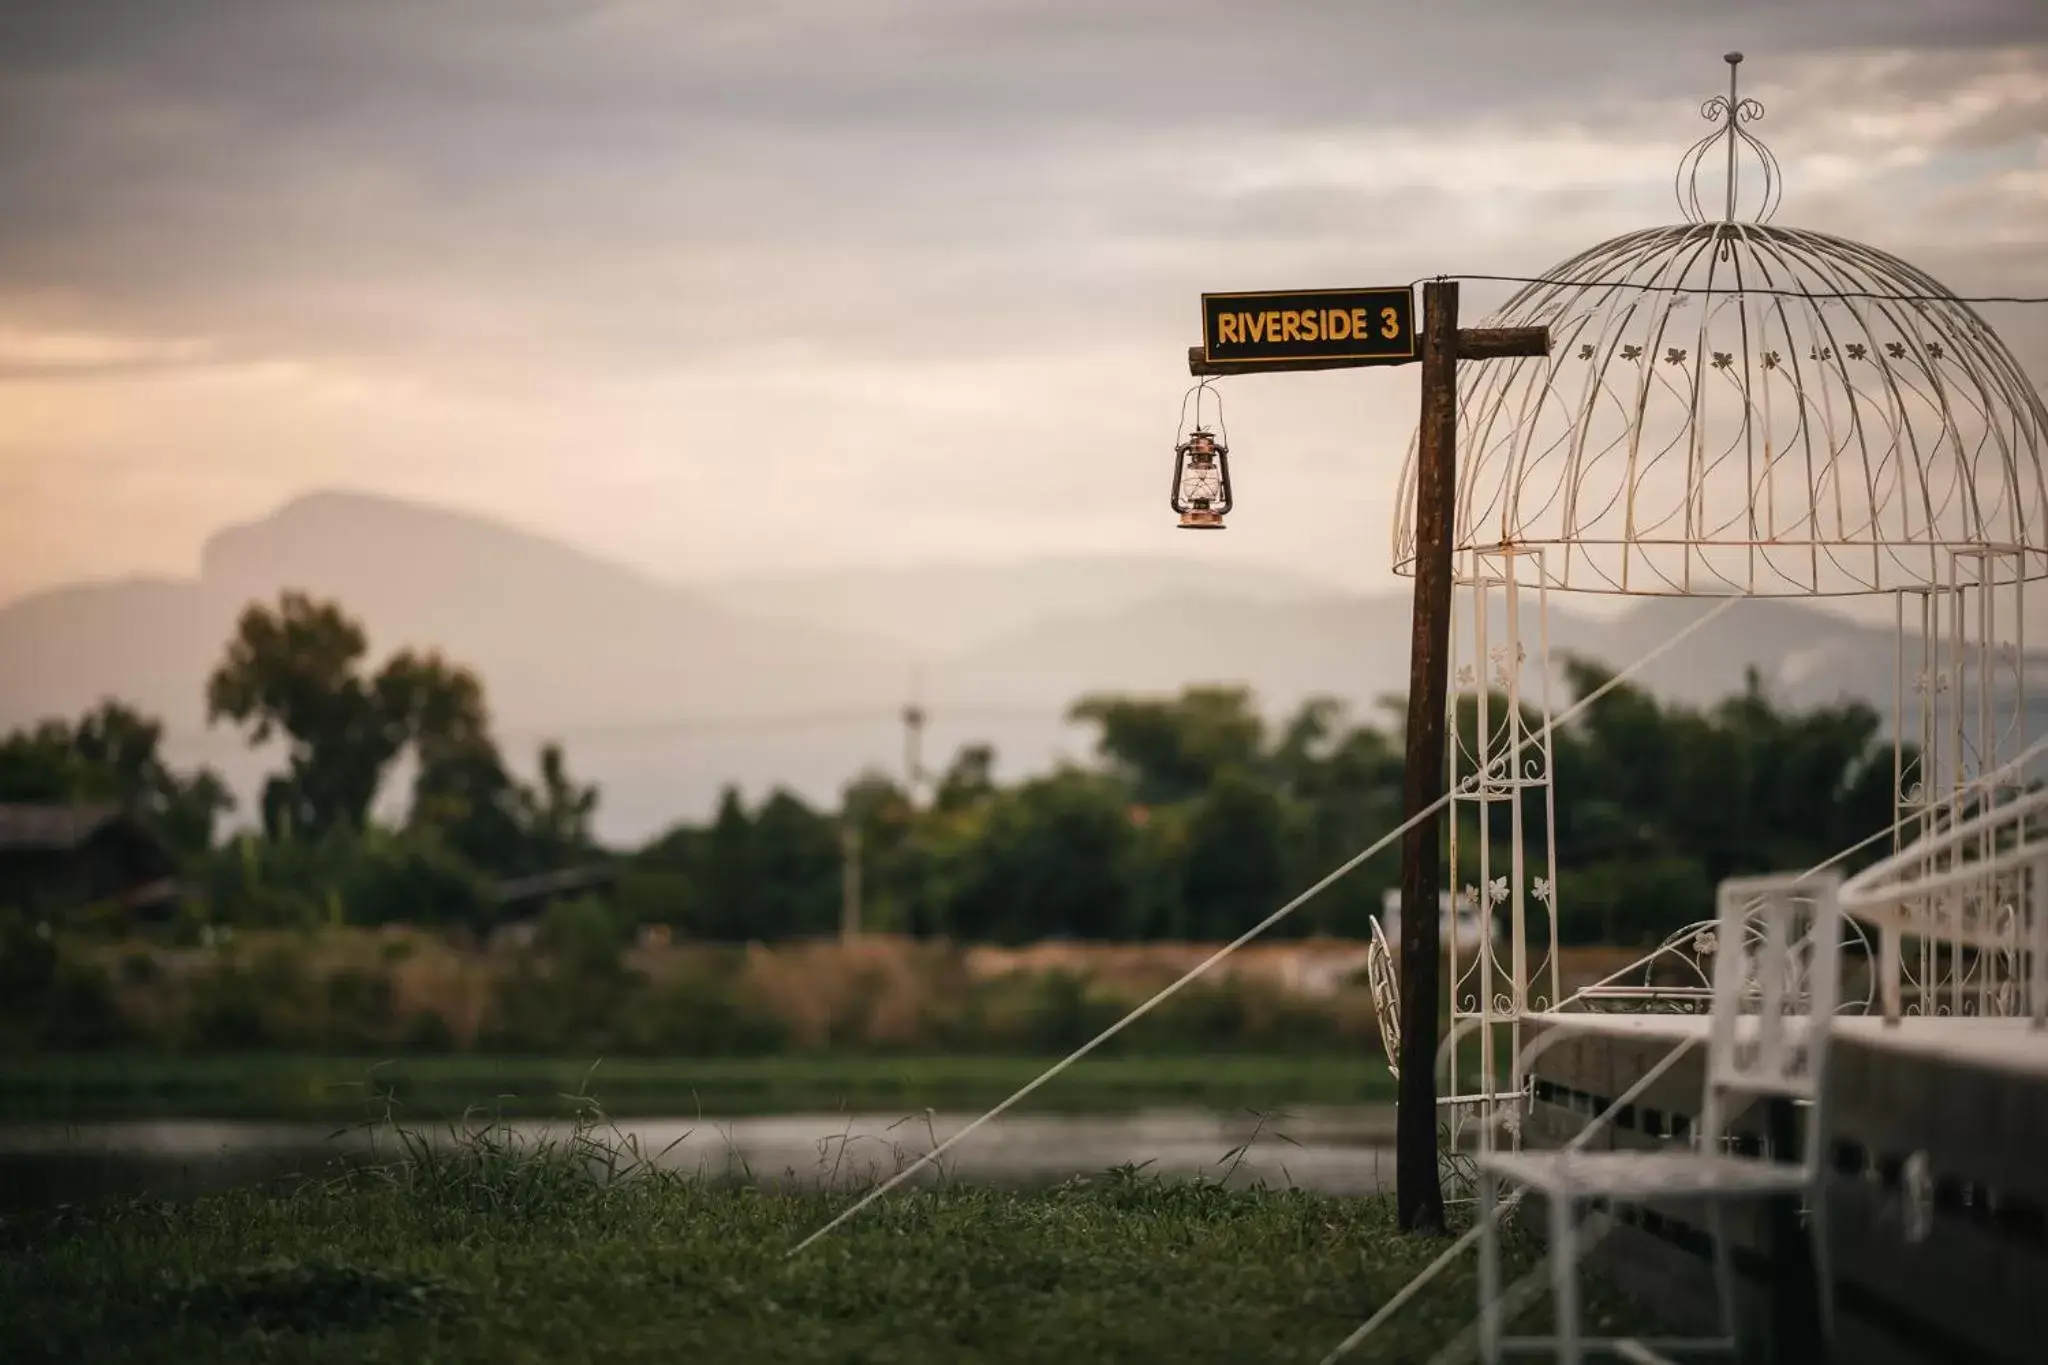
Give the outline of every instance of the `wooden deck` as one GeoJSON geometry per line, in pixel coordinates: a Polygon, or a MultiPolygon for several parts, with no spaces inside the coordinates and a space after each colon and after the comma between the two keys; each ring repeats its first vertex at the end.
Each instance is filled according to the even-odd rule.
{"type": "MultiPolygon", "coordinates": [[[[1956,1361],[2037,1362],[2048,1339],[2048,1034],[2024,1019],[1935,1017],[1901,1019],[1839,1018],[1826,1077],[1824,1153],[1830,1172],[1827,1231],[1838,1296],[1844,1359],[1917,1365],[1956,1361]]],[[[1524,1135],[1529,1146],[1560,1146],[1683,1040],[1696,1040],[1690,1053],[1614,1118],[1591,1146],[1626,1148],[1690,1141],[1698,1126],[1708,1020],[1694,1015],[1576,1015],[1532,1067],[1536,1101],[1524,1135]]],[[[1697,1210],[1655,1204],[1621,1214],[1600,1260],[1611,1274],[1681,1321],[1711,1314],[1703,1228],[1697,1210]]],[[[1768,1337],[1777,1298],[1796,1291],[1807,1252],[1787,1245],[1785,1212],[1757,1208],[1730,1220],[1752,1325],[1768,1337]]],[[[1795,1159],[1808,1114],[1772,1114],[1759,1104],[1732,1125],[1740,1149],[1795,1159]]]]}
{"type": "MultiPolygon", "coordinates": [[[[2048,1029],[2035,1028],[2028,1019],[1997,1017],[1907,1017],[1889,1025],[1878,1016],[1839,1016],[1834,1025],[1834,1046],[1849,1050],[1871,1048],[1932,1059],[1959,1066],[1989,1069],[2019,1080],[2048,1081],[2048,1029]]],[[[1709,1021],[1705,1016],[1668,1014],[1576,1013],[1566,1016],[1573,1031],[1637,1040],[1665,1039],[1674,1044],[1689,1037],[1704,1045],[1709,1021]]]]}

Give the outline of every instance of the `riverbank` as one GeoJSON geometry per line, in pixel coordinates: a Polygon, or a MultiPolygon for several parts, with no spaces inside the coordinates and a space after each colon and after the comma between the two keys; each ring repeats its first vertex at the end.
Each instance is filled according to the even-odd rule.
{"type": "MultiPolygon", "coordinates": [[[[1029,1195],[952,1186],[886,1198],[798,1256],[788,1250],[853,1202],[854,1188],[775,1192],[655,1176],[596,1185],[564,1164],[477,1148],[391,1173],[311,1186],[290,1197],[238,1191],[180,1206],[136,1204],[5,1229],[0,1251],[0,1360],[35,1361],[497,1362],[674,1359],[795,1362],[1297,1362],[1319,1359],[1442,1250],[1442,1241],[1396,1235],[1389,1202],[1163,1181],[1120,1172],[1029,1195]]],[[[1405,1307],[1359,1359],[1425,1360],[1474,1318],[1476,1288],[1468,1255],[1405,1307]]],[[[1516,1238],[1513,1260],[1525,1264],[1530,1248],[1516,1238]]]]}
{"type": "MultiPolygon", "coordinates": [[[[798,1112],[881,1112],[909,1114],[931,1109],[982,1110],[1006,1098],[1059,1059],[1043,1056],[806,1054],[700,1059],[498,1057],[466,1055],[385,1058],[254,1053],[195,1055],[115,1053],[0,1058],[0,1122],[52,1122],[140,1118],[262,1118],[352,1121],[389,1110],[422,1119],[452,1118],[473,1110],[515,1117],[563,1117],[592,1099],[612,1116],[718,1117],[798,1112]]],[[[1110,1055],[1085,1058],[1027,1102],[1037,1112],[1095,1113],[1163,1106],[1265,1110],[1390,1102],[1395,1086],[1380,1056],[1363,1052],[1284,1055],[1110,1055]]]]}

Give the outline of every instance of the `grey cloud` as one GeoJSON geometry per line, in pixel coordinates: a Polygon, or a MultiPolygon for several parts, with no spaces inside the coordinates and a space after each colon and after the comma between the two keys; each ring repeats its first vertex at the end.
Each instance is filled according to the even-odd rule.
{"type": "MultiPolygon", "coordinates": [[[[2048,41],[2048,14],[2030,0],[1838,0],[1802,5],[1398,3],[941,3],[704,7],[491,2],[349,6],[232,0],[220,4],[9,6],[0,29],[0,292],[91,323],[208,335],[226,356],[295,353],[371,361],[394,354],[440,366],[676,363],[741,341],[849,336],[880,357],[1022,345],[1117,317],[1136,334],[1180,323],[1191,281],[1176,264],[1134,264],[1118,243],[1179,242],[1177,257],[1222,267],[1255,242],[1261,271],[1375,267],[1404,249],[1399,234],[1372,229],[1359,196],[1305,186],[1220,205],[1202,191],[1211,141],[1244,134],[1396,137],[1443,121],[1424,76],[1455,80],[1457,118],[1695,96],[1718,84],[1723,46],[1750,45],[1761,72],[1774,55],[1905,45],[1950,49],[1942,71],[1970,71],[1973,49],[2048,41]],[[1151,159],[1121,172],[1119,154],[1135,148],[1151,159]]],[[[1448,190],[1402,186],[1402,212],[1442,240],[1502,241],[1461,223],[1448,190]]]]}
{"type": "Polygon", "coordinates": [[[17,9],[0,22],[1,63],[30,72],[110,70],[235,96],[286,120],[375,107],[409,111],[486,106],[537,125],[564,111],[622,116],[612,131],[625,131],[644,114],[738,111],[764,123],[933,112],[969,122],[1012,106],[1033,120],[1155,113],[1191,115],[1224,98],[1237,116],[1313,112],[1317,118],[1381,115],[1413,106],[1412,66],[1449,67],[1468,106],[1586,84],[1669,90],[1681,64],[1751,35],[1757,46],[1792,53],[1860,46],[1963,48],[2042,41],[2048,20],[2031,0],[1822,0],[1791,6],[1768,0],[1701,5],[1688,0],[1442,1],[1336,0],[1245,5],[1236,0],[923,0],[919,3],[697,5],[531,3],[324,4],[317,0],[221,0],[205,5],[76,3],[17,9]]]}
{"type": "Polygon", "coordinates": [[[188,359],[157,359],[29,362],[0,359],[0,383],[60,379],[73,382],[81,380],[117,380],[146,375],[188,371],[213,362],[188,359]]]}

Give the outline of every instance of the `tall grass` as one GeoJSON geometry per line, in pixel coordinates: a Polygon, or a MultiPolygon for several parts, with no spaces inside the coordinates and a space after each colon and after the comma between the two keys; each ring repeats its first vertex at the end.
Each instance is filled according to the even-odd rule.
{"type": "MultiPolygon", "coordinates": [[[[0,1248],[0,1358],[10,1362],[125,1360],[178,1365],[223,1361],[547,1361],[551,1365],[623,1359],[946,1362],[1294,1362],[1317,1359],[1438,1253],[1439,1241],[1397,1235],[1386,1200],[1329,1198],[1234,1180],[1243,1151],[1220,1153],[1215,1177],[1172,1181],[1132,1165],[1029,1194],[944,1182],[892,1195],[799,1256],[788,1252],[873,1178],[826,1162],[816,1180],[794,1189],[687,1179],[612,1132],[594,1104],[560,1132],[534,1140],[489,1117],[438,1135],[389,1115],[385,1163],[287,1193],[244,1191],[176,1206],[144,1203],[77,1212],[0,1248]]],[[[1477,1301],[1469,1263],[1457,1265],[1408,1306],[1363,1359],[1424,1360],[1470,1321],[1477,1301]]],[[[1527,1264],[1530,1247],[1516,1237],[1510,1274],[1527,1264]]],[[[1595,1300],[1595,1324],[1612,1324],[1606,1300],[1595,1300]]],[[[1262,1125],[1254,1142],[1280,1140],[1262,1125]]]]}
{"type": "MultiPolygon", "coordinates": [[[[1070,1050],[1175,974],[1175,947],[1065,951],[1042,962],[990,963],[986,954],[954,945],[895,940],[762,946],[663,945],[596,954],[542,938],[523,946],[473,947],[411,930],[253,931],[197,948],[67,939],[43,961],[49,981],[0,1001],[0,1029],[23,1049],[76,1050],[81,1040],[175,1051],[255,1051],[647,1056],[757,1056],[796,1051],[885,1054],[948,1052],[1038,1053],[1070,1050]],[[49,1004],[65,981],[61,1034],[49,1004]],[[9,1011],[33,998],[34,1017],[9,1011]]],[[[1313,998],[1257,974],[1222,975],[1181,992],[1116,1044],[1142,1052],[1360,1050],[1376,1044],[1377,1022],[1362,984],[1313,998]]]]}

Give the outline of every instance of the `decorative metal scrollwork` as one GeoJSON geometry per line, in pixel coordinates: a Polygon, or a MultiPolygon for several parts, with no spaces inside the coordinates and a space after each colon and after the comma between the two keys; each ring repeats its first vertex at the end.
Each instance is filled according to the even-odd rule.
{"type": "Polygon", "coordinates": [[[1400,1072],[1401,1033],[1399,996],[1393,954],[1379,920],[1371,921],[1371,936],[1367,951],[1366,975],[1390,1074],[1398,1079],[1400,1072]]]}
{"type": "MultiPolygon", "coordinates": [[[[1691,1015],[1709,1012],[1712,1002],[1712,962],[1720,950],[1717,921],[1703,919],[1674,932],[1650,953],[1575,995],[1576,1002],[1591,1013],[1653,1013],[1691,1015]]],[[[1844,920],[1842,964],[1848,986],[1837,1003],[1837,1014],[1866,1014],[1874,1007],[1877,985],[1874,954],[1866,931],[1853,920],[1844,920]]],[[[1753,916],[1745,922],[1745,936],[1753,947],[1765,938],[1759,921],[1753,916]]],[[[1789,982],[1793,999],[1804,997],[1803,982],[1789,982]]],[[[1745,993],[1760,994],[1760,983],[1747,982],[1745,993]]]]}
{"type": "Polygon", "coordinates": [[[1705,99],[1700,108],[1701,117],[1720,126],[1694,144],[1682,158],[1675,185],[1680,208],[1689,223],[1708,222],[1708,212],[1702,201],[1701,182],[1708,154],[1719,144],[1726,155],[1724,169],[1726,180],[1722,222],[1734,223],[1741,194],[1741,160],[1745,153],[1758,163],[1761,189],[1752,222],[1767,223],[1773,215],[1780,199],[1780,167],[1772,151],[1744,126],[1764,118],[1765,106],[1755,98],[1738,95],[1737,70],[1742,59],[1741,53],[1727,54],[1729,68],[1729,93],[1705,99]]]}

